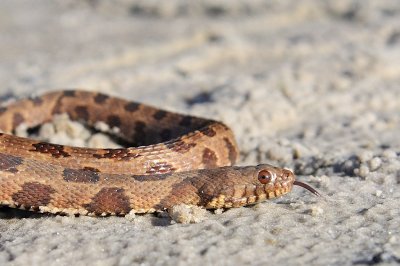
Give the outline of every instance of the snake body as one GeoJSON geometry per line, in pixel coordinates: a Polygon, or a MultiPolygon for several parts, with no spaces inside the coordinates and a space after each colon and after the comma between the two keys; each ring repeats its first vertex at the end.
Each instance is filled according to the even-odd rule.
{"type": "Polygon", "coordinates": [[[74,90],[67,90],[48,93],[38,97],[23,99],[0,108],[0,159],[0,205],[41,212],[88,215],[124,215],[130,212],[142,213],[166,210],[178,204],[198,205],[210,209],[236,207],[252,204],[288,193],[294,185],[300,185],[316,193],[305,184],[297,181],[291,171],[267,165],[241,167],[233,166],[238,157],[238,149],[231,129],[222,123],[211,120],[169,112],[145,105],[98,93],[74,90]],[[116,129],[117,137],[127,142],[132,143],[132,147],[117,149],[96,149],[58,145],[12,135],[15,129],[23,123],[30,128],[51,120],[54,115],[67,113],[72,120],[81,121],[89,126],[95,126],[96,122],[101,121],[116,129]]]}

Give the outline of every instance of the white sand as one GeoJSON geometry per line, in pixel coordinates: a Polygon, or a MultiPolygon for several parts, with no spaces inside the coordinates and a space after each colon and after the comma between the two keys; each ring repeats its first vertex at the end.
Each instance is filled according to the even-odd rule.
{"type": "Polygon", "coordinates": [[[19,97],[62,87],[79,87],[99,91],[181,112],[222,120],[233,128],[242,151],[240,164],[272,163],[294,169],[301,181],[309,182],[325,196],[319,199],[298,186],[286,197],[247,208],[232,209],[220,214],[207,213],[206,221],[190,225],[171,224],[169,218],[146,215],[124,218],[56,217],[0,209],[0,265],[208,265],[303,265],[399,264],[400,257],[400,9],[397,1],[227,1],[204,1],[190,5],[184,0],[176,0],[161,4],[156,1],[119,1],[119,5],[101,1],[27,1],[1,0],[0,5],[0,61],[1,99],[6,100],[13,95],[19,97]]]}

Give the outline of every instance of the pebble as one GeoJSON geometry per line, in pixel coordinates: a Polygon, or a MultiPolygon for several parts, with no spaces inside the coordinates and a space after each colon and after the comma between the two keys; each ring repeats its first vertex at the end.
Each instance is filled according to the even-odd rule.
{"type": "Polygon", "coordinates": [[[378,157],[376,157],[368,161],[368,166],[369,164],[370,171],[375,171],[381,166],[382,160],[378,157]]]}

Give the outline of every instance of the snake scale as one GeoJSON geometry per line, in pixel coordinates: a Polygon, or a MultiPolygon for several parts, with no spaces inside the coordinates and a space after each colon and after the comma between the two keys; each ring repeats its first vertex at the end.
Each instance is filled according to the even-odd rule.
{"type": "Polygon", "coordinates": [[[174,113],[99,93],[75,90],[65,90],[45,94],[38,97],[22,99],[0,108],[0,156],[0,205],[33,211],[73,215],[124,215],[131,212],[142,213],[167,210],[178,204],[196,205],[209,209],[237,207],[252,204],[288,193],[294,185],[300,185],[318,196],[318,192],[306,184],[295,180],[295,176],[291,171],[269,165],[263,165],[242,167],[232,166],[238,158],[238,148],[231,129],[222,123],[216,121],[174,113]],[[115,149],[96,149],[58,145],[12,135],[16,128],[23,123],[31,128],[51,120],[54,114],[67,113],[72,120],[80,121],[91,127],[100,120],[117,130],[117,137],[132,144],[132,147],[115,149]]]}

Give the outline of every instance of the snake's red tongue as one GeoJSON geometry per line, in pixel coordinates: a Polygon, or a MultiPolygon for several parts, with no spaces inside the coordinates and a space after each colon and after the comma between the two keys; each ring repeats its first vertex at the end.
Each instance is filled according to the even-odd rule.
{"type": "Polygon", "coordinates": [[[320,193],[309,185],[305,183],[299,181],[295,181],[294,180],[293,185],[297,185],[302,187],[306,189],[312,193],[317,196],[321,196],[320,193]]]}

